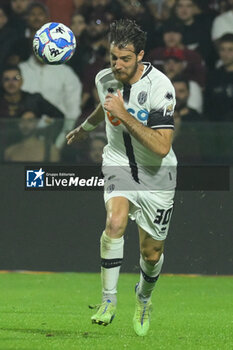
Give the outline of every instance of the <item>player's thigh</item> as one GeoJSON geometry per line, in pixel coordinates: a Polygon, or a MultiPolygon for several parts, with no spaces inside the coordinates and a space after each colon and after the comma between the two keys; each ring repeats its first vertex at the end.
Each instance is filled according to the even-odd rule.
{"type": "Polygon", "coordinates": [[[138,228],[139,232],[140,252],[144,259],[152,263],[153,264],[157,263],[159,261],[160,257],[164,250],[164,239],[163,241],[154,239],[153,237],[142,228],[139,225],[138,228]]]}
{"type": "Polygon", "coordinates": [[[118,197],[113,197],[109,199],[106,203],[107,218],[106,219],[106,226],[105,230],[106,234],[110,236],[115,238],[120,237],[123,235],[128,222],[129,205],[129,201],[126,197],[120,196],[118,197]]]}
{"type": "Polygon", "coordinates": [[[173,206],[174,191],[146,191],[138,193],[138,202],[142,210],[136,214],[136,223],[155,240],[160,241],[164,241],[166,238],[168,233],[173,206]]]}

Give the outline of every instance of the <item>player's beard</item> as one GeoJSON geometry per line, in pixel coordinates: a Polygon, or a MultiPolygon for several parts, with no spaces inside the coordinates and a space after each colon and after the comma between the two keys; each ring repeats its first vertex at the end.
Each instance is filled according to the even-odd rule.
{"type": "Polygon", "coordinates": [[[123,83],[127,83],[133,78],[137,71],[138,67],[138,62],[135,62],[135,64],[130,71],[122,72],[117,72],[113,67],[112,69],[115,79],[123,83]]]}

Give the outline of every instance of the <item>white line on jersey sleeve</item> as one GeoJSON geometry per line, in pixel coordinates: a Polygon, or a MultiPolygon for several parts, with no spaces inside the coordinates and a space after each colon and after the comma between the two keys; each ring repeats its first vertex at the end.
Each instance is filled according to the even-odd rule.
{"type": "Polygon", "coordinates": [[[174,125],[158,125],[150,127],[152,129],[166,128],[170,128],[169,129],[171,128],[174,129],[174,125]]]}

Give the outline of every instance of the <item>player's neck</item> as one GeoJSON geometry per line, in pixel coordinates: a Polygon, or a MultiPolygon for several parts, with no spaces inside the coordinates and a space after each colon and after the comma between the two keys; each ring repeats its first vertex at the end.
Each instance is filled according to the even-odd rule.
{"type": "Polygon", "coordinates": [[[135,83],[139,80],[140,80],[140,79],[142,75],[144,70],[144,66],[143,63],[139,63],[137,69],[137,70],[133,77],[129,80],[128,84],[131,85],[135,83]]]}

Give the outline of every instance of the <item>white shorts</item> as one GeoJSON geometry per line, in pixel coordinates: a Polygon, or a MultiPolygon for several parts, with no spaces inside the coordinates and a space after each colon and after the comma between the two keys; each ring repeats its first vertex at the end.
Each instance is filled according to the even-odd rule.
{"type": "Polygon", "coordinates": [[[105,186],[104,196],[105,204],[111,198],[120,196],[127,198],[130,202],[129,215],[130,219],[135,220],[138,226],[139,226],[155,239],[161,241],[166,239],[168,232],[171,217],[173,208],[175,190],[156,190],[152,191],[146,190],[142,191],[138,191],[138,185],[131,180],[131,186],[129,191],[120,189],[118,191],[120,180],[117,176],[106,183],[105,186]]]}

